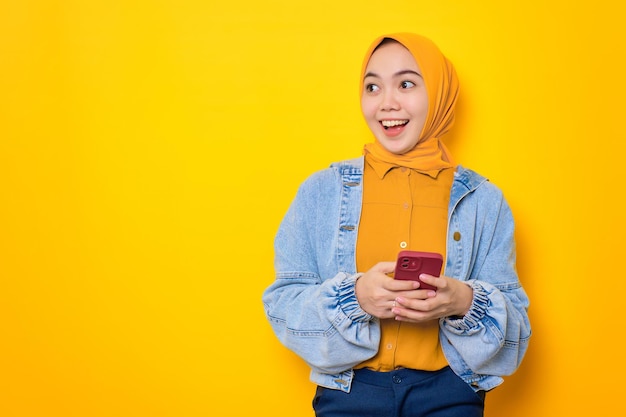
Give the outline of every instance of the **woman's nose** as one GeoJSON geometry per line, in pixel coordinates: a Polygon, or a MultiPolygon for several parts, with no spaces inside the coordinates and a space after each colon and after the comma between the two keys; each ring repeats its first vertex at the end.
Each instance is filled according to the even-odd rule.
{"type": "Polygon", "coordinates": [[[382,94],[382,98],[381,102],[380,109],[386,111],[393,110],[397,110],[399,107],[399,103],[396,96],[393,91],[387,91],[382,94]]]}

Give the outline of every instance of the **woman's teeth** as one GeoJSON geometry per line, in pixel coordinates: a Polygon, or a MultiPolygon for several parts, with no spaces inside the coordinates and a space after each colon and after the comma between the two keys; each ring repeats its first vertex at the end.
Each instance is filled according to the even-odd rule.
{"type": "Polygon", "coordinates": [[[385,120],[381,121],[382,126],[385,128],[393,127],[407,124],[408,122],[408,120],[385,120]]]}

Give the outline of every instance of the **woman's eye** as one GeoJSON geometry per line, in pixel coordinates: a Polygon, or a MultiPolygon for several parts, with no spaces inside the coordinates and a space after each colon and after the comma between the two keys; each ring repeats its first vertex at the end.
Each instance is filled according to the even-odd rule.
{"type": "Polygon", "coordinates": [[[405,89],[410,88],[415,86],[416,84],[410,81],[405,81],[401,82],[401,88],[405,89]]]}
{"type": "Polygon", "coordinates": [[[366,91],[371,93],[379,90],[379,87],[377,85],[373,84],[370,84],[366,85],[366,91]]]}

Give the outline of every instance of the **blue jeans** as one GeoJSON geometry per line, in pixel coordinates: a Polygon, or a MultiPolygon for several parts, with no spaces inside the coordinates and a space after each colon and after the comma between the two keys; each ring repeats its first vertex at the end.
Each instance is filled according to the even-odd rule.
{"type": "Polygon", "coordinates": [[[318,386],[313,402],[313,407],[317,417],[455,417],[483,417],[485,392],[481,391],[477,393],[448,367],[436,371],[422,371],[407,369],[400,369],[389,372],[377,372],[366,369],[356,369],[350,393],[324,388],[318,386]]]}

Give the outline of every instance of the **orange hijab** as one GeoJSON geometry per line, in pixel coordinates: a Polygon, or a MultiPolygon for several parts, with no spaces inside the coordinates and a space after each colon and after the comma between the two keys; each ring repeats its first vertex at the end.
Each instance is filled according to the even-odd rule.
{"type": "Polygon", "coordinates": [[[360,94],[363,93],[363,77],[370,58],[375,49],[384,39],[389,38],[398,42],[408,49],[413,56],[422,72],[428,95],[428,113],[418,143],[413,149],[402,155],[397,155],[388,151],[377,141],[365,145],[364,152],[370,154],[374,159],[392,164],[411,168],[435,178],[442,169],[453,167],[454,163],[447,149],[441,140],[442,136],[449,131],[454,121],[454,109],[459,89],[459,82],[452,63],[444,56],[433,42],[422,36],[409,33],[397,33],[379,37],[369,47],[362,65],[360,94]]]}

